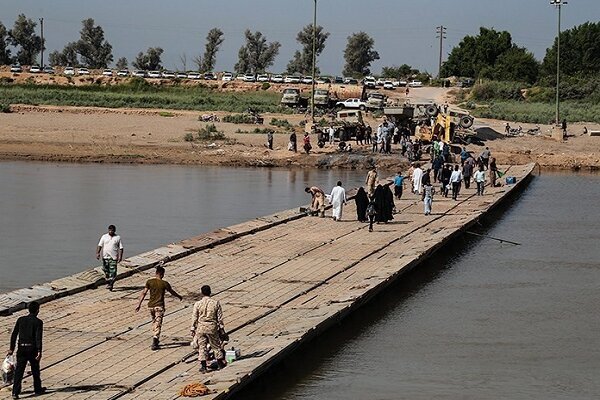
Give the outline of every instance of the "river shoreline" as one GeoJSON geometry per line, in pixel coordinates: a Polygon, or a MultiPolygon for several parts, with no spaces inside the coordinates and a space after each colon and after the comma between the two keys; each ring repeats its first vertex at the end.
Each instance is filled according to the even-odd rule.
{"type": "MultiPolygon", "coordinates": [[[[396,145],[391,155],[373,154],[369,145],[353,145],[353,153],[338,153],[335,145],[318,148],[312,136],[312,154],[294,153],[287,150],[289,131],[269,125],[271,119],[286,119],[297,132],[299,151],[302,146],[302,129],[300,125],[305,116],[298,114],[265,114],[265,125],[215,123],[217,129],[225,134],[226,140],[185,142],[185,133],[194,133],[207,125],[198,121],[198,113],[189,111],[166,112],[161,110],[111,109],[83,107],[27,106],[8,114],[0,114],[0,160],[38,161],[80,163],[203,165],[219,166],[334,169],[365,169],[374,164],[383,169],[405,169],[408,165],[406,158],[400,157],[396,145]],[[275,130],[274,150],[267,149],[265,127],[275,130]],[[261,133],[253,133],[259,128],[261,133]]],[[[573,171],[583,170],[600,171],[600,137],[578,135],[584,126],[571,126],[572,134],[567,141],[560,142],[549,137],[550,127],[542,127],[543,135],[506,138],[484,142],[500,164],[513,164],[538,163],[542,169],[573,171]]],[[[503,121],[477,119],[478,123],[486,129],[502,132],[503,121]]],[[[483,150],[483,146],[470,145],[466,148],[475,155],[483,150]]],[[[366,120],[372,126],[376,126],[380,121],[369,115],[366,120]]],[[[595,125],[587,125],[588,130],[597,130],[595,125]]],[[[226,113],[216,113],[222,118],[226,113]]]]}

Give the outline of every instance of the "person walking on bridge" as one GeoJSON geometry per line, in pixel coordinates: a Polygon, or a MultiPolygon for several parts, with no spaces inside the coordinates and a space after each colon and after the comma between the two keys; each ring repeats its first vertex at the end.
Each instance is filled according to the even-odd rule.
{"type": "Polygon", "coordinates": [[[150,292],[150,298],[148,303],[148,307],[152,321],[153,340],[151,347],[152,350],[158,350],[159,348],[163,319],[165,312],[165,292],[167,291],[182,302],[183,299],[171,286],[167,281],[163,280],[165,273],[165,268],[160,265],[156,267],[155,277],[148,280],[143,291],[140,296],[138,304],[135,311],[139,312],[143,301],[149,290],[150,292]]]}
{"type": "Polygon", "coordinates": [[[333,207],[333,221],[340,221],[342,216],[343,208],[344,205],[347,204],[346,195],[345,189],[342,186],[342,182],[338,180],[337,186],[332,189],[331,194],[331,203],[333,207]]]}
{"type": "Polygon", "coordinates": [[[223,343],[220,336],[219,331],[225,332],[224,327],[222,307],[219,302],[211,297],[211,288],[207,285],[201,286],[202,299],[194,304],[193,311],[191,329],[191,335],[198,345],[199,359],[201,366],[199,371],[203,373],[207,372],[207,364],[208,352],[207,345],[209,344],[215,355],[218,364],[218,368],[224,368],[226,365],[223,348],[223,343]]]}
{"type": "Polygon", "coordinates": [[[365,182],[367,189],[367,193],[369,198],[370,198],[374,195],[377,179],[377,171],[375,166],[373,166],[368,173],[365,182]]]}
{"type": "Polygon", "coordinates": [[[116,234],[116,225],[108,225],[108,232],[101,237],[96,250],[96,257],[98,260],[102,257],[103,269],[109,290],[113,290],[117,272],[117,264],[122,261],[124,248],[123,247],[122,241],[120,236],[116,234]]]}
{"type": "Polygon", "coordinates": [[[452,187],[452,197],[455,201],[456,200],[461,188],[461,183],[463,179],[463,177],[458,165],[455,165],[454,170],[451,175],[450,180],[452,187]]]}
{"type": "Polygon", "coordinates": [[[17,348],[16,361],[17,359],[13,383],[12,396],[13,399],[18,399],[21,391],[23,378],[27,363],[29,362],[33,378],[34,392],[37,396],[42,394],[47,390],[42,386],[40,372],[40,361],[42,357],[42,347],[43,325],[42,320],[37,317],[40,306],[38,302],[33,301],[28,306],[29,315],[20,317],[17,321],[13,330],[10,341],[10,349],[7,355],[12,355],[17,348]]]}

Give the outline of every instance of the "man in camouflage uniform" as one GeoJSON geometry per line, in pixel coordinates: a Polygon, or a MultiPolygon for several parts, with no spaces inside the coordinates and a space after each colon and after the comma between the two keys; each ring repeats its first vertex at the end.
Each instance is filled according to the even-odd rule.
{"type": "Polygon", "coordinates": [[[219,329],[224,330],[223,315],[220,302],[211,298],[211,288],[207,284],[201,287],[202,299],[194,304],[191,331],[191,335],[198,344],[199,358],[201,365],[200,372],[207,372],[207,359],[208,355],[207,344],[209,344],[214,353],[218,363],[219,368],[223,368],[226,365],[224,357],[223,344],[219,334],[219,329]]]}

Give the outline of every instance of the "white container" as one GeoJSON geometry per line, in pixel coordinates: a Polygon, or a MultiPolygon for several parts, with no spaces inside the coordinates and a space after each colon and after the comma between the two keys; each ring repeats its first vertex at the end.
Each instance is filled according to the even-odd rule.
{"type": "Polygon", "coordinates": [[[225,354],[225,359],[227,363],[230,363],[236,360],[240,357],[240,350],[238,349],[232,348],[231,350],[227,350],[225,354]]]}

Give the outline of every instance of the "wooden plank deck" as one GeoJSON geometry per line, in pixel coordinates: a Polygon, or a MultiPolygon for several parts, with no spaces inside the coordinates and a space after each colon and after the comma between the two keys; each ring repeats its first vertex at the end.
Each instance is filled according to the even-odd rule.
{"type": "MultiPolygon", "coordinates": [[[[304,217],[291,210],[216,231],[131,258],[123,266],[114,292],[92,286],[100,280],[92,271],[58,281],[69,282],[69,289],[57,288],[57,281],[39,286],[54,289],[29,293],[29,299],[38,296],[44,301],[40,315],[45,322],[45,351],[42,363],[42,379],[49,392],[45,399],[176,399],[178,390],[188,383],[204,381],[215,393],[204,398],[217,399],[226,398],[305,341],[315,336],[392,283],[398,276],[414,267],[454,236],[459,234],[513,191],[521,190],[534,165],[511,166],[509,174],[518,177],[518,185],[487,188],[484,196],[475,196],[474,189],[463,189],[458,201],[435,196],[432,216],[423,216],[421,200],[406,191],[402,200],[395,202],[400,211],[391,223],[375,226],[375,232],[369,233],[366,224],[355,221],[355,208],[351,202],[344,210],[344,220],[336,223],[329,218],[304,217]],[[221,301],[232,341],[229,345],[241,349],[243,354],[256,356],[236,361],[221,371],[200,375],[190,343],[189,330],[192,306],[202,284],[211,284],[215,297],[221,301]],[[152,266],[162,259],[168,259],[166,280],[185,298],[183,302],[168,298],[160,351],[150,351],[150,322],[146,311],[135,314],[136,299],[146,280],[153,275],[152,266]]],[[[7,343],[16,318],[27,313],[22,310],[0,317],[0,342],[7,343]]],[[[9,299],[17,297],[4,296],[9,304],[4,312],[20,307],[9,299]]],[[[8,387],[0,390],[0,398],[10,398],[8,387]]],[[[31,387],[31,378],[26,378],[25,388],[31,387]]]]}

